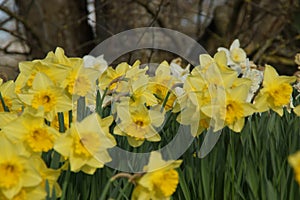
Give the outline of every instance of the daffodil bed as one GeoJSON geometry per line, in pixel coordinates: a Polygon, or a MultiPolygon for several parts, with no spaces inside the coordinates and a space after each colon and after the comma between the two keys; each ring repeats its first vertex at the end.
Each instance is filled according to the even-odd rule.
{"type": "MultiPolygon", "coordinates": [[[[139,60],[133,64],[121,63],[115,67],[108,67],[103,56],[93,57],[89,55],[82,58],[68,58],[60,47],[49,53],[44,59],[23,62],[19,64],[20,73],[16,80],[1,83],[0,90],[0,148],[0,199],[24,199],[28,200],[51,199],[90,200],[117,199],[287,199],[293,200],[300,199],[300,164],[300,132],[299,124],[300,104],[298,97],[300,90],[300,84],[294,76],[280,76],[272,66],[268,65],[261,69],[248,59],[245,52],[239,45],[239,41],[235,40],[229,49],[219,48],[217,53],[212,57],[206,54],[199,55],[199,66],[181,66],[180,59],[175,59],[171,63],[163,62],[156,68],[155,74],[150,75],[147,67],[141,67],[139,60]],[[140,170],[125,172],[118,169],[126,163],[117,160],[112,151],[116,146],[126,152],[147,153],[137,163],[141,164],[140,170]],[[178,144],[176,148],[184,145],[188,148],[178,157],[171,159],[173,150],[169,149],[170,157],[161,154],[161,150],[175,138],[181,127],[185,127],[183,134],[193,139],[189,144],[178,144]],[[207,134],[219,134],[222,130],[219,140],[209,154],[201,159],[201,146],[207,134]],[[115,168],[110,166],[113,161],[117,163],[115,168]]],[[[296,63],[300,65],[300,56],[296,56],[296,63]]]]}

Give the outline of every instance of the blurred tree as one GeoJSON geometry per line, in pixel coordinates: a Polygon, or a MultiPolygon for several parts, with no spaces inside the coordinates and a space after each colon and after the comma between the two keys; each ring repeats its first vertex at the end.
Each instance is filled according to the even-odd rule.
{"type": "MultiPolygon", "coordinates": [[[[28,59],[44,57],[46,53],[58,46],[64,47],[68,56],[81,56],[88,53],[94,46],[110,36],[125,30],[140,27],[155,26],[177,30],[188,35],[196,40],[206,48],[210,54],[214,54],[218,46],[228,47],[235,38],[238,38],[252,60],[259,64],[269,63],[274,65],[281,74],[292,74],[298,69],[293,60],[294,55],[300,51],[299,6],[299,0],[280,0],[276,1],[268,0],[140,0],[81,0],[77,1],[59,0],[46,1],[40,0],[16,0],[17,10],[7,6],[8,0],[3,0],[0,4],[0,10],[9,17],[0,19],[0,31],[7,32],[15,38],[27,44],[27,48],[23,53],[28,59]],[[2,25],[13,19],[23,26],[15,26],[11,29],[6,28],[2,25]]],[[[145,50],[125,55],[119,59],[124,60],[142,58],[142,62],[159,62],[163,59],[172,60],[176,55],[156,50],[145,50]]],[[[1,50],[6,54],[12,55],[16,51],[9,51],[10,45],[5,45],[1,50]]],[[[3,71],[0,61],[0,75],[3,71]]]]}
{"type": "Polygon", "coordinates": [[[19,13],[22,17],[25,23],[26,34],[31,51],[30,55],[34,58],[44,57],[49,50],[53,50],[57,46],[62,46],[70,56],[82,56],[91,50],[93,46],[92,39],[93,41],[93,33],[91,28],[88,23],[87,18],[88,14],[87,9],[87,2],[84,0],[75,1],[61,0],[53,0],[49,1],[41,0],[33,0],[29,1],[19,0],[15,0],[19,8],[19,13]]]}

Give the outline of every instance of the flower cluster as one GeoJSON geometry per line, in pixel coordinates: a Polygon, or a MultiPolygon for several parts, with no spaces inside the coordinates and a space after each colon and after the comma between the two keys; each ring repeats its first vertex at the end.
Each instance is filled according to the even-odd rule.
{"type": "MultiPolygon", "coordinates": [[[[124,62],[114,67],[108,66],[102,55],[98,57],[68,58],[60,47],[55,52],[51,52],[43,59],[19,63],[20,74],[15,81],[1,82],[0,89],[0,146],[5,150],[0,156],[0,177],[7,177],[0,179],[0,199],[43,199],[53,193],[58,197],[62,194],[60,186],[57,181],[63,170],[69,170],[76,173],[81,171],[91,175],[98,169],[113,160],[108,151],[118,145],[118,138],[126,138],[127,143],[131,148],[141,147],[145,144],[159,144],[164,136],[163,128],[167,125],[172,114],[177,123],[190,126],[192,136],[196,137],[210,128],[217,131],[227,127],[235,132],[241,132],[245,123],[245,118],[253,114],[272,110],[282,116],[284,107],[293,108],[292,85],[297,79],[292,76],[280,76],[272,66],[266,65],[264,71],[259,70],[253,62],[248,59],[246,53],[240,46],[239,41],[235,40],[229,49],[219,48],[217,53],[212,57],[206,53],[199,56],[199,65],[192,68],[190,65],[183,67],[179,58],[169,63],[164,61],[157,66],[154,75],[149,75],[149,66],[142,66],[139,60],[131,65],[124,62]],[[50,163],[47,163],[44,155],[50,156],[50,163]],[[46,193],[46,186],[51,193],[46,193]]],[[[164,161],[159,152],[153,151],[144,172],[136,181],[137,185],[132,193],[132,199],[169,199],[175,191],[180,178],[175,168],[179,167],[182,161],[164,161]],[[166,167],[157,168],[162,165],[166,167]]],[[[291,165],[296,166],[297,177],[300,175],[298,163],[298,156],[289,158],[291,165]]],[[[300,104],[292,110],[300,116],[300,104]]]]}

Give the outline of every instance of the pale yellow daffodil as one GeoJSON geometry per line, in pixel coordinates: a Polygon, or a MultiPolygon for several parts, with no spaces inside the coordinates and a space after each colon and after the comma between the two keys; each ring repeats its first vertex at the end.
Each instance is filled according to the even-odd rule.
{"type": "Polygon", "coordinates": [[[258,112],[263,112],[269,110],[267,109],[271,109],[277,113],[281,116],[283,115],[283,106],[285,106],[289,104],[290,103],[290,99],[293,89],[291,85],[290,84],[295,81],[296,81],[296,77],[288,76],[279,76],[275,69],[271,66],[270,65],[266,65],[264,73],[263,87],[259,92],[259,93],[255,99],[254,102],[258,112]]]}
{"type": "Polygon", "coordinates": [[[137,185],[134,190],[132,196],[132,200],[168,200],[175,191],[179,182],[179,177],[178,173],[175,169],[179,167],[182,162],[181,160],[173,161],[175,160],[164,161],[160,153],[158,152],[151,152],[149,163],[144,169],[146,173],[137,181],[137,185]]]}
{"type": "Polygon", "coordinates": [[[52,121],[57,112],[61,112],[68,111],[72,109],[72,103],[70,97],[68,97],[63,89],[54,85],[52,81],[43,73],[37,73],[33,81],[32,89],[27,92],[22,93],[18,94],[21,101],[27,106],[29,106],[37,110],[41,107],[44,109],[45,118],[49,121],[52,121]]]}
{"type": "Polygon", "coordinates": [[[2,193],[5,198],[11,199],[17,195],[22,191],[22,188],[34,187],[39,185],[42,181],[41,177],[32,164],[31,159],[21,156],[15,147],[15,144],[11,143],[7,139],[0,137],[0,144],[1,148],[6,150],[1,152],[0,157],[0,198],[2,193]]]}
{"type": "Polygon", "coordinates": [[[58,152],[64,157],[69,159],[70,167],[71,171],[75,172],[82,171],[88,174],[94,174],[97,168],[102,168],[104,164],[112,160],[106,149],[116,146],[116,142],[113,136],[109,132],[109,127],[111,124],[113,119],[112,116],[107,117],[102,119],[95,113],[85,118],[80,122],[76,122],[72,124],[70,129],[67,130],[65,134],[61,135],[57,140],[53,148],[58,152]]]}
{"type": "Polygon", "coordinates": [[[295,176],[295,178],[299,185],[300,185],[300,151],[296,152],[288,157],[288,161],[290,165],[291,165],[294,170],[295,176]]]}
{"type": "Polygon", "coordinates": [[[114,130],[114,134],[120,135],[122,136],[126,136],[129,143],[132,147],[137,147],[143,144],[145,140],[151,141],[153,142],[157,142],[161,140],[160,136],[155,129],[155,127],[159,127],[163,122],[164,118],[164,114],[157,110],[153,109],[149,110],[143,105],[133,106],[129,107],[127,103],[122,103],[117,106],[117,115],[120,120],[120,123],[118,123],[114,130]]]}

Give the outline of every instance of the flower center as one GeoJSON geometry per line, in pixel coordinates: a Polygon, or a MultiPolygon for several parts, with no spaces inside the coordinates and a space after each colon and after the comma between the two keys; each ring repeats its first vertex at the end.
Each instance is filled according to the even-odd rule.
{"type": "Polygon", "coordinates": [[[134,122],[137,126],[142,127],[144,126],[144,122],[142,120],[138,120],[134,122]]]}
{"type": "Polygon", "coordinates": [[[75,142],[75,147],[74,151],[78,156],[91,157],[92,155],[93,154],[98,151],[101,146],[100,138],[98,134],[92,132],[90,133],[82,133],[81,137],[76,137],[75,142]]]}
{"type": "Polygon", "coordinates": [[[166,171],[162,170],[157,171],[152,173],[151,179],[154,185],[155,189],[161,193],[164,197],[168,197],[172,195],[175,192],[179,181],[178,180],[178,173],[176,170],[172,169],[166,171]]]}
{"type": "Polygon", "coordinates": [[[271,87],[268,92],[271,97],[273,100],[275,106],[282,106],[287,105],[290,101],[290,96],[292,92],[292,87],[287,83],[282,83],[284,84],[276,85],[271,87]]]}
{"type": "Polygon", "coordinates": [[[53,148],[54,142],[54,136],[48,133],[47,129],[45,128],[37,128],[30,132],[26,137],[26,141],[30,148],[35,152],[42,152],[42,151],[46,152],[53,148]]]}
{"type": "Polygon", "coordinates": [[[51,91],[47,90],[48,91],[42,91],[38,93],[35,94],[32,101],[32,107],[36,109],[38,109],[39,106],[43,106],[45,110],[45,112],[50,112],[54,107],[56,103],[57,99],[55,95],[51,91]]]}
{"type": "Polygon", "coordinates": [[[87,142],[85,142],[85,138],[77,138],[75,141],[75,146],[74,150],[75,154],[79,155],[77,156],[91,157],[91,155],[89,151],[85,148],[85,144],[83,144],[87,142]]]}
{"type": "Polygon", "coordinates": [[[225,121],[227,124],[231,124],[235,122],[237,120],[243,117],[243,109],[242,105],[238,102],[230,100],[227,102],[226,109],[226,114],[225,121]]]}
{"type": "Polygon", "coordinates": [[[50,102],[50,97],[47,95],[46,94],[43,98],[43,103],[45,104],[50,102]]]}
{"type": "Polygon", "coordinates": [[[1,163],[0,166],[0,177],[2,177],[0,180],[0,188],[3,188],[8,189],[16,185],[18,182],[22,172],[23,172],[23,168],[21,164],[20,163],[16,163],[11,161],[6,161],[8,162],[1,163]]]}
{"type": "Polygon", "coordinates": [[[128,135],[132,137],[136,140],[143,140],[145,139],[146,129],[147,131],[146,127],[142,127],[145,125],[144,122],[138,122],[138,124],[134,123],[132,123],[128,126],[127,127],[125,131],[127,135],[128,135]]]}

